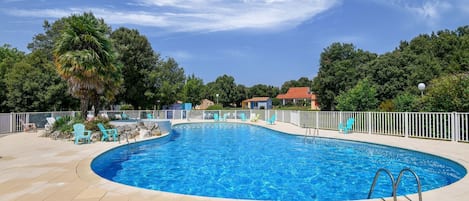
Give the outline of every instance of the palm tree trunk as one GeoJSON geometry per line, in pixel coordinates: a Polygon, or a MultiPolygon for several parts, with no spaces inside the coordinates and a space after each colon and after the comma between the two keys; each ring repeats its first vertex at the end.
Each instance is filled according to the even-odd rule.
{"type": "Polygon", "coordinates": [[[81,98],[80,103],[80,109],[82,116],[83,119],[86,119],[88,114],[88,107],[89,99],[87,98],[81,98]]]}
{"type": "Polygon", "coordinates": [[[100,108],[100,100],[99,102],[100,96],[96,93],[93,97],[93,104],[95,109],[94,112],[94,117],[98,117],[99,112],[100,108]]]}

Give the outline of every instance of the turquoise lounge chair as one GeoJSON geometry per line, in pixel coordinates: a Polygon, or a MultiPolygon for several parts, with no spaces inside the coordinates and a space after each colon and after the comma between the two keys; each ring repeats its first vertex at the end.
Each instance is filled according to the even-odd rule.
{"type": "Polygon", "coordinates": [[[267,123],[271,125],[273,125],[275,123],[276,119],[276,114],[273,114],[269,120],[267,120],[267,123]]]}
{"type": "Polygon", "coordinates": [[[73,127],[74,131],[73,132],[75,139],[75,144],[78,144],[79,140],[83,139],[84,141],[84,143],[90,143],[91,141],[91,131],[85,129],[85,125],[80,123],[76,123],[78,124],[74,124],[73,127]]]}
{"type": "Polygon", "coordinates": [[[220,121],[219,115],[220,114],[216,113],[214,115],[214,121],[220,121]]]}
{"type": "Polygon", "coordinates": [[[354,118],[349,118],[347,121],[345,126],[344,126],[341,121],[338,126],[339,132],[344,132],[342,133],[347,134],[351,129],[352,131],[352,129],[354,122],[354,118]]]}
{"type": "Polygon", "coordinates": [[[221,121],[227,121],[227,119],[230,114],[229,113],[225,113],[221,119],[221,121]]]}
{"type": "Polygon", "coordinates": [[[110,129],[106,129],[102,123],[99,123],[97,124],[102,134],[101,141],[107,140],[108,141],[109,141],[110,136],[112,136],[114,143],[117,139],[118,133],[116,128],[110,129]]]}
{"type": "Polygon", "coordinates": [[[247,120],[246,117],[245,113],[241,113],[240,115],[241,119],[241,121],[246,121],[247,120]]]}
{"type": "Polygon", "coordinates": [[[123,113],[122,112],[121,118],[122,116],[122,120],[129,120],[129,116],[127,114],[123,113]]]}
{"type": "Polygon", "coordinates": [[[154,119],[153,115],[151,113],[147,113],[147,119],[154,119]]]}

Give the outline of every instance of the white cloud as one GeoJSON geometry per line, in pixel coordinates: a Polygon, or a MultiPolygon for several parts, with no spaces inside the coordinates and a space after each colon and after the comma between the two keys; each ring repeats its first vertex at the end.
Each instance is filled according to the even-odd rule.
{"type": "Polygon", "coordinates": [[[112,10],[103,8],[78,8],[56,9],[34,10],[11,9],[6,12],[15,16],[57,18],[67,16],[73,13],[91,11],[97,16],[105,19],[105,21],[111,24],[131,24],[145,26],[162,28],[169,31],[178,32],[207,32],[244,29],[284,29],[296,26],[309,19],[338,5],[340,0],[239,0],[235,1],[231,0],[136,0],[135,4],[129,4],[133,10],[137,9],[141,11],[112,10]]]}
{"type": "Polygon", "coordinates": [[[417,7],[407,7],[407,9],[414,12],[421,17],[430,21],[439,20],[442,14],[443,13],[449,10],[453,6],[447,2],[436,1],[432,1],[430,2],[426,2],[422,5],[417,7]]]}
{"type": "Polygon", "coordinates": [[[454,6],[447,1],[439,0],[421,0],[417,1],[397,0],[374,0],[380,3],[391,5],[400,9],[402,9],[414,15],[419,20],[423,21],[428,24],[431,25],[437,24],[444,14],[451,10],[454,6]]]}

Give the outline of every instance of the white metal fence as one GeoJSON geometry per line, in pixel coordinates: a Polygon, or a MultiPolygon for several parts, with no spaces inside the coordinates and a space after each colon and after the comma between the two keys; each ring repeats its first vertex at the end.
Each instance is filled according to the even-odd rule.
{"type": "MultiPolygon", "coordinates": [[[[344,123],[349,118],[354,118],[355,122],[351,132],[407,137],[433,139],[461,142],[469,142],[469,113],[432,113],[410,112],[349,112],[327,111],[297,111],[275,110],[169,110],[127,110],[125,111],[101,111],[101,113],[105,113],[112,118],[125,112],[131,119],[143,119],[147,118],[147,114],[152,114],[154,118],[166,119],[209,120],[214,118],[214,114],[218,114],[221,118],[226,115],[228,119],[240,119],[243,113],[247,119],[254,115],[258,115],[260,120],[268,120],[274,113],[277,117],[277,121],[289,123],[302,127],[314,128],[330,130],[337,130],[340,122],[344,123]]],[[[38,128],[43,128],[46,123],[46,117],[53,117],[69,115],[73,116],[76,112],[70,111],[65,112],[45,112],[23,113],[0,113],[0,133],[6,133],[19,132],[23,130],[21,121],[35,123],[38,128]]]]}

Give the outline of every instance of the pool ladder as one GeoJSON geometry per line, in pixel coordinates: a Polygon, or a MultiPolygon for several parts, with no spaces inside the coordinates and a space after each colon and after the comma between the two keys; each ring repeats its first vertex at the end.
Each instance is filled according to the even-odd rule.
{"type": "Polygon", "coordinates": [[[319,129],[317,128],[313,128],[315,129],[308,127],[307,128],[305,124],[304,126],[306,130],[305,129],[304,142],[306,143],[308,138],[310,138],[314,141],[316,136],[319,136],[319,129]]]}
{"type": "Polygon", "coordinates": [[[396,181],[395,180],[391,172],[388,170],[384,168],[380,168],[376,173],[368,195],[368,199],[370,199],[373,192],[378,178],[381,172],[385,172],[390,178],[392,183],[392,191],[393,201],[397,201],[397,195],[396,197],[398,187],[400,183],[402,177],[405,172],[410,172],[415,177],[417,184],[419,201],[422,201],[421,188],[421,184],[420,180],[418,176],[414,171],[409,168],[405,168],[401,170],[396,181]]]}

